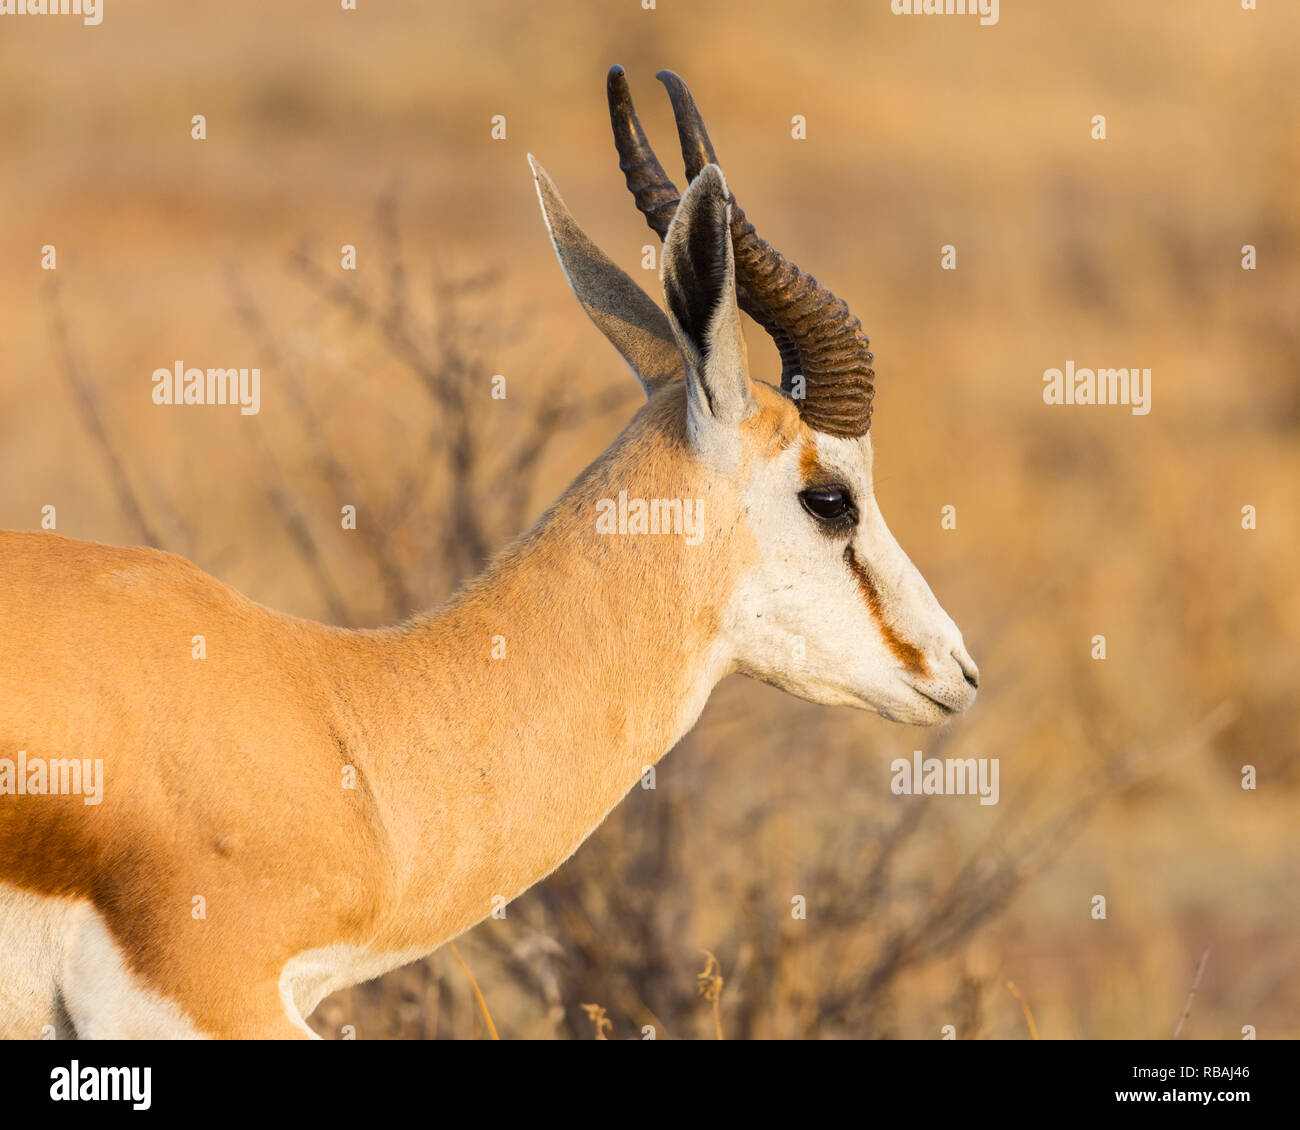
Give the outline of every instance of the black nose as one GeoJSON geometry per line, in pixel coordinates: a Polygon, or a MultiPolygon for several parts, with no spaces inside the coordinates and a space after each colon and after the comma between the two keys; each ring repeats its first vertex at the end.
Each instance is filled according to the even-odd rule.
{"type": "Polygon", "coordinates": [[[961,650],[954,649],[951,654],[963,673],[966,682],[974,689],[979,689],[979,671],[977,666],[968,654],[961,650]]]}

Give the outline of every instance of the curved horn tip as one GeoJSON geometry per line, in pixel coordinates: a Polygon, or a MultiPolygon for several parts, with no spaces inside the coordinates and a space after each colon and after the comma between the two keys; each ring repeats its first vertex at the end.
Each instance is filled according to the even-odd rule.
{"type": "Polygon", "coordinates": [[[689,86],[682,77],[670,69],[663,69],[657,72],[656,77],[666,88],[676,109],[680,100],[683,109],[689,109],[698,115],[698,110],[689,86]]]}
{"type": "Polygon", "coordinates": [[[697,104],[687,84],[673,71],[665,69],[658,72],[657,77],[664,85],[669,95],[677,125],[679,140],[688,178],[692,180],[704,164],[719,162],[697,104]]]}
{"type": "Polygon", "coordinates": [[[612,115],[615,113],[632,124],[634,129],[639,129],[629,83],[624,68],[616,63],[608,70],[606,86],[607,99],[612,115]]]}

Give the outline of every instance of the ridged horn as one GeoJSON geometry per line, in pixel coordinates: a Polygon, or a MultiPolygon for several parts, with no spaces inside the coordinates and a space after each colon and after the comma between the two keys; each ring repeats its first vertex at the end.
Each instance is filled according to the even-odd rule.
{"type": "MultiPolygon", "coordinates": [[[[680,200],[680,194],[650,146],[635,109],[623,66],[615,65],[607,74],[607,92],[612,130],[625,181],[648,225],[663,241],[680,200]]],[[[793,376],[799,372],[799,353],[793,341],[738,280],[737,304],[773,338],[782,362],[781,385],[788,393],[793,376]]],[[[699,132],[703,145],[697,162],[687,161],[687,182],[694,180],[705,164],[717,162],[701,122],[699,132]]]]}
{"type": "MultiPolygon", "coordinates": [[[[873,357],[859,319],[853,316],[846,303],[762,239],[732,194],[731,224],[737,279],[770,320],[792,340],[798,357],[793,371],[783,363],[782,388],[789,394],[794,373],[803,373],[807,390],[800,407],[804,420],[817,431],[851,438],[865,434],[870,426],[874,388],[873,357]]],[[[668,89],[677,125],[682,154],[688,177],[695,176],[704,164],[718,162],[695,100],[683,79],[667,69],[656,76],[668,89]]]]}
{"type": "Polygon", "coordinates": [[[623,67],[615,64],[607,74],[607,93],[612,129],[627,187],[632,192],[638,209],[645,217],[648,225],[663,241],[680,201],[680,193],[666,173],[650,145],[636,113],[623,67]]]}

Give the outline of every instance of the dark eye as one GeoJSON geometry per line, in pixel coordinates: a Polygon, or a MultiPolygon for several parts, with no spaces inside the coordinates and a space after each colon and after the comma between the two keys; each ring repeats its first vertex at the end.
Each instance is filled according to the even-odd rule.
{"type": "Polygon", "coordinates": [[[825,523],[846,524],[856,521],[857,514],[852,497],[847,488],[837,485],[813,487],[805,490],[798,495],[805,510],[815,518],[825,523]]]}

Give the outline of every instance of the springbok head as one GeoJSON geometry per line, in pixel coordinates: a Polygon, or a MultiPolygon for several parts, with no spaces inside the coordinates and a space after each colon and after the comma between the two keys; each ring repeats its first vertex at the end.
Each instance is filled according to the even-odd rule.
{"type": "Polygon", "coordinates": [[[669,70],[658,74],[671,96],[689,187],[681,196],[650,147],[632,103],[624,71],[615,65],[607,79],[611,122],[625,180],[649,226],[663,239],[662,278],[667,314],[601,252],[576,224],[546,173],[530,156],[545,217],[565,276],[588,314],[634,370],[652,403],[667,396],[685,401],[685,441],[697,465],[730,484],[752,547],[724,617],[733,668],[817,703],[865,708],[902,723],[936,724],[973,704],[979,674],[959,631],[889,531],[874,499],[870,434],[875,379],[867,337],[845,303],[760,238],[728,188],[694,99],[684,82],[669,70]],[[750,378],[739,311],[755,319],[773,339],[781,361],[779,387],[750,378]]]}

